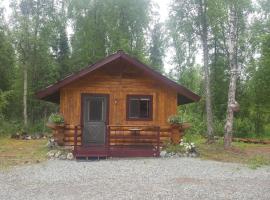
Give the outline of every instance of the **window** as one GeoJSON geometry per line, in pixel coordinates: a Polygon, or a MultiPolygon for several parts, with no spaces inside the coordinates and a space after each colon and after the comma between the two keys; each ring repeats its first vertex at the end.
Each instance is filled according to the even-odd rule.
{"type": "Polygon", "coordinates": [[[128,95],[127,98],[127,120],[152,120],[152,96],[148,95],[128,95]]]}
{"type": "Polygon", "coordinates": [[[104,105],[103,105],[104,103],[103,98],[93,97],[91,99],[90,97],[89,104],[89,112],[88,110],[89,116],[89,121],[102,121],[103,119],[103,109],[104,105]]]}

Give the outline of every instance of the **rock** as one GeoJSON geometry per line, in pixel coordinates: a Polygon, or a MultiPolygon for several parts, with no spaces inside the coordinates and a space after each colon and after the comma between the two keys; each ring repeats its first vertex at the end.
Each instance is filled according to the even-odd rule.
{"type": "Polygon", "coordinates": [[[67,158],[68,157],[64,154],[61,154],[59,157],[60,160],[66,160],[67,158]]]}
{"type": "Polygon", "coordinates": [[[73,160],[73,158],[74,158],[72,153],[68,153],[66,157],[67,157],[68,160],[73,160]]]}
{"type": "Polygon", "coordinates": [[[166,153],[165,157],[172,157],[176,154],[172,152],[170,153],[166,153]]]}
{"type": "Polygon", "coordinates": [[[49,158],[53,158],[55,154],[55,151],[49,151],[47,154],[48,159],[49,158]]]}
{"type": "Polygon", "coordinates": [[[31,136],[27,135],[25,136],[25,140],[31,140],[33,138],[31,136]]]}
{"type": "Polygon", "coordinates": [[[161,151],[160,153],[160,157],[166,157],[167,152],[165,151],[161,151]]]}
{"type": "Polygon", "coordinates": [[[190,156],[191,157],[196,157],[196,154],[195,153],[191,153],[190,156]]]}
{"type": "Polygon", "coordinates": [[[54,156],[55,158],[59,158],[62,153],[60,152],[62,151],[57,151],[54,156]]]}
{"type": "Polygon", "coordinates": [[[183,154],[181,153],[177,153],[178,157],[183,157],[183,154]]]}
{"type": "Polygon", "coordinates": [[[54,139],[52,138],[51,137],[48,141],[47,146],[46,144],[47,147],[52,149],[53,148],[57,146],[58,146],[54,139]]]}

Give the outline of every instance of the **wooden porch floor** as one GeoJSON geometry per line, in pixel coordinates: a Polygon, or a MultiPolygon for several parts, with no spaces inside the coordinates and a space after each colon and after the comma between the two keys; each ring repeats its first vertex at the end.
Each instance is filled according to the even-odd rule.
{"type": "Polygon", "coordinates": [[[141,146],[137,146],[133,145],[135,146],[130,146],[126,147],[122,146],[112,146],[108,148],[105,146],[84,147],[83,146],[77,147],[76,153],[75,151],[73,155],[77,158],[84,157],[94,158],[96,157],[100,158],[109,157],[159,157],[159,153],[155,147],[148,146],[143,147],[141,146]]]}

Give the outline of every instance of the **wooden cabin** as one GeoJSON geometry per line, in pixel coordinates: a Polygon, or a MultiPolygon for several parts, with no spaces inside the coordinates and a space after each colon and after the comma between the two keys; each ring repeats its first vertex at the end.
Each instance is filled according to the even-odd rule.
{"type": "Polygon", "coordinates": [[[170,127],[167,121],[168,117],[177,113],[177,106],[198,101],[200,97],[183,86],[171,80],[152,69],[138,60],[128,55],[122,51],[118,52],[107,57],[100,61],[81,70],[38,92],[36,96],[40,99],[60,104],[60,113],[64,116],[65,122],[64,141],[66,145],[74,145],[75,157],[84,156],[88,157],[95,156],[159,156],[160,144],[164,141],[170,139],[170,127]]]}

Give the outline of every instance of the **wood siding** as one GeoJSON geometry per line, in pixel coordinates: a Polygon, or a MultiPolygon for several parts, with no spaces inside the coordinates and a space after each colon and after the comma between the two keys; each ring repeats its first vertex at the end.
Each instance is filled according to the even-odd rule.
{"type": "Polygon", "coordinates": [[[171,115],[176,114],[177,110],[177,92],[171,89],[169,89],[152,78],[146,75],[143,71],[133,67],[119,64],[119,66],[109,65],[95,71],[83,78],[66,86],[60,90],[60,111],[63,115],[65,119],[65,123],[75,125],[81,124],[81,95],[85,93],[105,94],[109,94],[109,124],[116,125],[150,125],[164,127],[168,127],[167,119],[171,115]],[[126,105],[127,95],[153,95],[153,119],[150,121],[130,121],[126,120],[126,105]]]}

